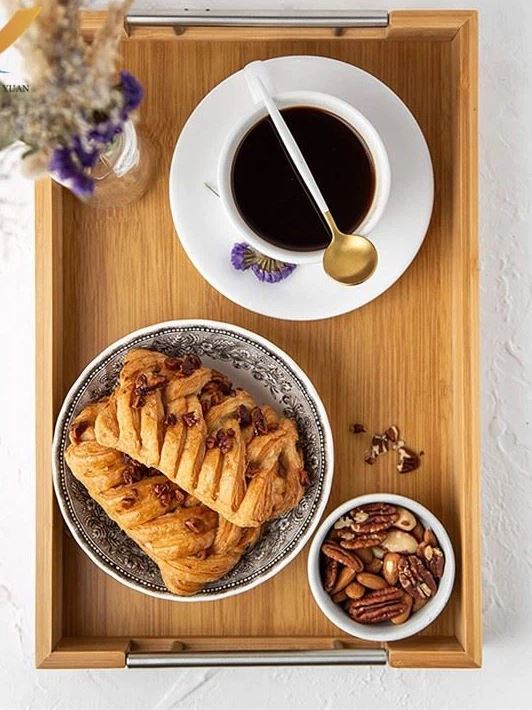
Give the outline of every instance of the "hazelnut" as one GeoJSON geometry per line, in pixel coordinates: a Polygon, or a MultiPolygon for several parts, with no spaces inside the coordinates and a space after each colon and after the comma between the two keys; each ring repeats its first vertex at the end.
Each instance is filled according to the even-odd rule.
{"type": "Polygon", "coordinates": [[[398,507],[397,510],[398,516],[399,516],[393,525],[395,527],[405,531],[410,531],[414,529],[417,524],[417,520],[411,512],[406,509],[402,507],[398,507]]]}
{"type": "Polygon", "coordinates": [[[415,538],[407,532],[400,530],[392,530],[381,544],[388,552],[399,552],[411,554],[415,554],[417,549],[418,544],[415,538]]]}

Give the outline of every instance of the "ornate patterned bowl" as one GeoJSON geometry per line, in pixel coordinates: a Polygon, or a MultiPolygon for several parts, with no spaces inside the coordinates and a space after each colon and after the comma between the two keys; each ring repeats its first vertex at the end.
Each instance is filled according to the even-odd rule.
{"type": "Polygon", "coordinates": [[[179,601],[202,601],[220,599],[247,591],[275,575],[299,553],[317,526],[328,500],[333,474],[333,440],[326,411],[312,383],[294,361],[280,349],[260,336],[233,325],[209,321],[167,321],[135,332],[110,345],[85,368],[66,396],[57,421],[53,445],[53,472],[55,491],[64,518],[74,538],[91,559],[105,572],[133,589],[157,597],[179,601]],[[150,348],[172,355],[195,352],[205,364],[225,373],[235,384],[248,390],[259,403],[269,404],[297,421],[311,483],[299,505],[289,513],[269,523],[261,539],[224,578],[210,584],[194,597],[180,597],[168,591],[162,580],[157,566],[103,511],[71,473],[64,458],[70,423],[85,405],[109,393],[114,388],[127,351],[134,347],[150,348]]]}

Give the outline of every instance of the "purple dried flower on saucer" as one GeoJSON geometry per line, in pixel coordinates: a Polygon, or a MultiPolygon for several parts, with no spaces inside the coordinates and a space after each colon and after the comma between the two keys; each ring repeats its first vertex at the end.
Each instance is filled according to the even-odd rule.
{"type": "Polygon", "coordinates": [[[250,269],[259,281],[270,283],[275,283],[285,279],[292,274],[297,265],[283,262],[276,260],[264,255],[250,247],[246,242],[241,243],[235,243],[231,251],[231,263],[234,269],[244,271],[250,269]]]}

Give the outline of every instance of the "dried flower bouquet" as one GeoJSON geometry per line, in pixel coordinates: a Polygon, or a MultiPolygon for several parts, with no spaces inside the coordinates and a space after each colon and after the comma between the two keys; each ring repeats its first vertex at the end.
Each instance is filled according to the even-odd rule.
{"type": "Polygon", "coordinates": [[[49,171],[81,198],[86,199],[92,195],[95,184],[90,172],[102,154],[123,130],[125,123],[143,99],[143,89],[138,80],[126,71],[117,72],[119,39],[130,0],[122,0],[109,6],[105,22],[90,44],[82,37],[80,29],[81,0],[44,0],[41,13],[20,40],[19,45],[24,56],[30,92],[0,92],[0,149],[20,140],[27,147],[23,161],[25,173],[37,176],[49,171]]]}

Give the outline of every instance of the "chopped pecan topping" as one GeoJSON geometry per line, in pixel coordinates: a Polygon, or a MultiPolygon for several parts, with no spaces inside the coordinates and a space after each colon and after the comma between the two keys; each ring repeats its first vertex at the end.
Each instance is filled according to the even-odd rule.
{"type": "Polygon", "coordinates": [[[167,378],[155,372],[150,372],[148,373],[140,373],[137,377],[135,381],[134,391],[135,395],[142,397],[163,387],[167,382],[167,378]]]}
{"type": "Polygon", "coordinates": [[[193,372],[201,367],[201,360],[196,354],[188,354],[181,358],[175,357],[167,357],[164,364],[168,370],[178,373],[184,377],[190,376],[193,372]]]}
{"type": "Polygon", "coordinates": [[[363,571],[363,564],[356,554],[345,549],[336,543],[331,541],[327,541],[321,546],[321,551],[325,556],[338,562],[358,572],[363,571]]]}
{"type": "Polygon", "coordinates": [[[201,360],[197,355],[193,354],[189,354],[184,357],[180,371],[182,375],[186,377],[190,376],[193,372],[201,367],[201,360]]]}
{"type": "Polygon", "coordinates": [[[304,487],[308,487],[310,484],[310,478],[308,472],[303,468],[302,468],[298,470],[298,476],[300,484],[304,487]]]}
{"type": "Polygon", "coordinates": [[[233,395],[234,391],[232,383],[228,377],[218,371],[213,370],[213,376],[210,384],[215,385],[217,389],[225,395],[233,395]]]}
{"type": "Polygon", "coordinates": [[[153,484],[153,489],[154,493],[163,507],[169,507],[175,499],[178,504],[181,504],[179,493],[183,495],[183,502],[185,497],[183,493],[176,485],[169,481],[164,483],[153,484]]]}
{"type": "Polygon", "coordinates": [[[232,428],[225,430],[220,429],[216,434],[211,434],[206,440],[206,448],[208,449],[219,448],[222,454],[226,454],[233,448],[235,432],[232,428]]]}
{"type": "Polygon", "coordinates": [[[171,371],[180,371],[182,364],[182,359],[175,357],[167,357],[164,362],[166,368],[171,371]]]}
{"type": "Polygon", "coordinates": [[[130,509],[136,502],[138,498],[138,491],[134,488],[130,488],[126,496],[122,498],[121,503],[123,509],[126,510],[130,509]]]}
{"type": "Polygon", "coordinates": [[[366,594],[362,598],[351,601],[348,606],[348,613],[356,622],[368,624],[377,623],[389,620],[402,614],[407,610],[408,606],[403,597],[403,593],[399,588],[391,587],[370,592],[366,594]]]}
{"type": "Polygon", "coordinates": [[[196,425],[199,421],[198,415],[193,410],[182,415],[182,420],[185,425],[190,428],[196,425]]]}
{"type": "Polygon", "coordinates": [[[70,431],[72,440],[75,444],[79,444],[81,442],[81,438],[84,432],[88,429],[89,425],[89,421],[80,421],[74,424],[73,424],[70,431]]]}
{"type": "Polygon", "coordinates": [[[246,427],[252,424],[252,419],[250,410],[244,405],[242,404],[238,407],[237,414],[237,419],[241,427],[246,427]]]}
{"type": "Polygon", "coordinates": [[[251,412],[251,416],[253,427],[253,431],[256,436],[262,435],[268,433],[268,426],[266,420],[262,411],[259,407],[255,407],[251,412]]]}
{"type": "Polygon", "coordinates": [[[197,534],[201,534],[205,530],[205,526],[203,521],[201,518],[193,517],[185,520],[184,525],[192,532],[197,534]]]}
{"type": "Polygon", "coordinates": [[[245,472],[245,478],[250,481],[260,470],[260,464],[255,461],[250,461],[247,465],[245,472]]]}
{"type": "Polygon", "coordinates": [[[364,425],[357,423],[352,423],[349,428],[350,432],[355,434],[364,433],[368,430],[366,428],[364,425]]]}
{"type": "Polygon", "coordinates": [[[168,427],[175,426],[177,423],[177,417],[175,413],[168,413],[165,418],[164,420],[164,424],[168,427]]]}
{"type": "Polygon", "coordinates": [[[437,586],[432,574],[424,565],[420,558],[414,555],[409,555],[405,557],[402,557],[398,564],[399,581],[404,590],[415,599],[420,599],[429,598],[435,594],[437,590],[437,586]]]}
{"type": "Polygon", "coordinates": [[[401,473],[408,473],[418,469],[421,463],[419,455],[412,450],[404,446],[397,449],[397,452],[399,456],[399,462],[397,465],[397,470],[401,473]]]}
{"type": "Polygon", "coordinates": [[[128,485],[135,483],[150,475],[150,469],[138,462],[132,459],[129,459],[127,464],[122,473],[123,482],[128,485]]]}
{"type": "Polygon", "coordinates": [[[357,533],[373,533],[390,528],[399,517],[395,506],[381,503],[372,503],[358,507],[350,512],[353,519],[352,529],[357,533]]]}

